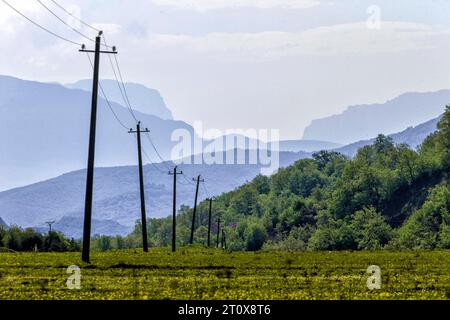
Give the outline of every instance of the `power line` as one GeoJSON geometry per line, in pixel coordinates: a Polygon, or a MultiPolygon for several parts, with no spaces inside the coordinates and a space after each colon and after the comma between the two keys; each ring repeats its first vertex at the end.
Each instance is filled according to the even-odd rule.
{"type": "Polygon", "coordinates": [[[184,178],[187,183],[186,185],[195,185],[195,183],[194,183],[186,177],[186,175],[181,176],[184,178]]]}
{"type": "MultiPolygon", "coordinates": [[[[120,125],[127,130],[129,129],[120,119],[112,107],[112,106],[109,100],[106,95],[104,90],[100,82],[99,83],[99,87],[102,93],[102,95],[105,100],[106,101],[109,108],[115,118],[120,125]]],[[[91,59],[89,55],[89,53],[86,53],[92,68],[94,67],[91,59]]]]}
{"type": "Polygon", "coordinates": [[[208,190],[206,186],[206,183],[204,183],[202,184],[205,192],[208,198],[211,198],[210,193],[209,194],[208,190]]]}
{"type": "Polygon", "coordinates": [[[166,174],[166,172],[159,168],[151,159],[143,147],[142,150],[142,151],[145,156],[151,165],[161,173],[166,174]]]}
{"type": "Polygon", "coordinates": [[[72,17],[77,20],[84,25],[98,32],[102,31],[101,30],[97,28],[96,28],[80,19],[80,18],[71,13],[62,6],[57,2],[55,0],[51,0],[52,2],[67,14],[71,16],[72,17]]]}
{"type": "Polygon", "coordinates": [[[158,151],[154,143],[153,142],[149,133],[146,133],[146,136],[153,148],[155,152],[160,159],[162,164],[164,164],[170,171],[170,167],[164,162],[166,162],[158,151]]]}
{"type": "Polygon", "coordinates": [[[88,40],[94,43],[95,43],[95,40],[87,36],[71,26],[61,18],[48,7],[40,0],[35,0],[42,6],[56,18],[65,25],[78,34],[88,40]]]}
{"type": "MultiPolygon", "coordinates": [[[[114,76],[123,100],[125,105],[137,124],[139,121],[135,115],[132,108],[128,98],[125,85],[121,79],[121,83],[119,80],[117,76],[116,70],[113,63],[112,58],[109,56],[110,65],[112,69],[114,76]],[[122,82],[122,87],[121,85],[122,82]]],[[[105,36],[103,38],[105,45],[107,45],[105,36]]],[[[116,61],[117,63],[117,58],[116,61]]],[[[119,67],[118,70],[119,72],[119,67]]]]}
{"type": "Polygon", "coordinates": [[[2,2],[3,2],[13,10],[27,20],[33,24],[37,27],[50,34],[56,37],[69,43],[74,44],[80,46],[82,46],[82,44],[75,41],[71,40],[59,35],[36,22],[21,12],[5,0],[2,0],[2,2]]]}
{"type": "Polygon", "coordinates": [[[122,75],[122,73],[119,65],[118,60],[116,56],[114,56],[114,57],[116,64],[120,79],[121,82],[124,89],[125,97],[128,103],[128,105],[133,116],[136,120],[136,118],[133,111],[131,107],[131,105],[124,82],[122,75]]]}

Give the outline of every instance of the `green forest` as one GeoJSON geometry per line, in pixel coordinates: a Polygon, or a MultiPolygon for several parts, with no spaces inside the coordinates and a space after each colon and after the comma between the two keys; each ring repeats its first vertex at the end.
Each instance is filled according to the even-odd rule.
{"type": "MultiPolygon", "coordinates": [[[[380,134],[373,145],[362,147],[352,160],[338,153],[326,151],[315,153],[311,159],[300,160],[290,167],[281,169],[271,177],[261,176],[231,192],[219,196],[213,203],[212,245],[216,245],[217,217],[221,217],[226,236],[227,249],[234,251],[239,250],[375,250],[384,248],[392,250],[450,248],[450,188],[448,175],[450,171],[450,105],[438,124],[438,130],[426,139],[416,152],[407,145],[395,145],[391,139],[380,134]]],[[[151,219],[149,226],[149,236],[153,246],[169,246],[171,242],[171,217],[163,219],[151,219]]],[[[209,201],[204,201],[199,206],[194,239],[196,244],[207,244],[209,201]]],[[[189,242],[192,214],[192,208],[183,207],[177,220],[177,235],[180,246],[189,242]]],[[[127,238],[139,243],[141,225],[137,225],[134,233],[127,238]]]]}
{"type": "MultiPolygon", "coordinates": [[[[369,250],[388,249],[393,250],[450,248],[450,188],[448,175],[450,171],[450,106],[447,106],[436,132],[430,135],[416,151],[405,144],[395,145],[389,137],[379,134],[374,144],[361,148],[352,160],[334,151],[323,151],[313,154],[312,158],[300,160],[290,167],[281,169],[271,177],[261,176],[231,192],[218,196],[213,203],[211,246],[216,246],[217,220],[221,220],[221,226],[226,237],[226,249],[232,251],[283,250],[369,250]]],[[[32,230],[13,227],[8,229],[0,229],[0,246],[19,251],[72,251],[79,250],[79,243],[66,239],[60,233],[44,236],[32,230]]],[[[125,237],[96,236],[92,240],[92,249],[101,250],[141,247],[141,226],[138,222],[133,233],[125,237]]],[[[172,217],[160,219],[148,219],[148,232],[150,245],[154,247],[167,247],[171,245],[172,235],[172,217]]],[[[209,201],[204,201],[198,205],[194,237],[194,244],[207,245],[209,201]]],[[[193,209],[183,205],[177,218],[177,246],[184,246],[189,243],[193,209]]]]}

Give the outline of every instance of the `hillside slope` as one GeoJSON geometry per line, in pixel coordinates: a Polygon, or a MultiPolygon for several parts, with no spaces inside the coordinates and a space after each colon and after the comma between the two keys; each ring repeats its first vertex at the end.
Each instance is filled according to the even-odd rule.
{"type": "MultiPolygon", "coordinates": [[[[15,224],[25,227],[44,226],[45,221],[63,219],[71,216],[71,220],[63,220],[60,224],[60,229],[70,235],[76,235],[81,232],[82,224],[75,228],[74,218],[78,219],[83,216],[86,173],[85,169],[65,174],[56,178],[0,193],[0,211],[7,224],[15,224]]],[[[140,211],[138,173],[136,166],[121,166],[123,167],[96,168],[94,186],[94,218],[102,222],[112,221],[121,226],[110,225],[112,229],[104,228],[105,234],[114,234],[122,226],[124,230],[129,230],[140,217],[140,211]]],[[[185,173],[185,178],[179,176],[177,191],[178,205],[184,204],[193,207],[195,187],[191,181],[186,181],[199,174],[206,180],[207,189],[201,187],[199,197],[199,202],[209,195],[217,195],[234,189],[252,179],[260,173],[262,166],[254,164],[230,165],[209,165],[181,164],[180,169],[185,173]]],[[[168,216],[172,213],[172,199],[173,177],[168,175],[168,169],[173,167],[173,163],[168,162],[157,164],[148,164],[144,166],[146,200],[148,216],[152,218],[168,216]]],[[[299,159],[311,156],[307,153],[297,153],[281,152],[280,157],[280,166],[287,166],[299,159]]]]}

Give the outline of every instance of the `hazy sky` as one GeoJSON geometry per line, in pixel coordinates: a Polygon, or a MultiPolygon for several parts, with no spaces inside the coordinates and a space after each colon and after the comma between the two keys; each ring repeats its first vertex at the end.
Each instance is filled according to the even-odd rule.
{"type": "MultiPolygon", "coordinates": [[[[450,0],[388,0],[384,1],[346,0],[329,1],[309,0],[85,0],[80,1],[58,0],[59,3],[88,22],[104,30],[109,43],[117,45],[125,81],[139,82],[159,90],[176,118],[192,123],[202,119],[206,128],[230,129],[235,128],[280,128],[282,138],[301,138],[304,129],[313,119],[341,112],[347,105],[383,102],[407,91],[432,91],[450,87],[450,0]]],[[[78,47],[59,40],[38,29],[0,2],[0,73],[33,80],[67,82],[91,77],[91,69],[86,57],[77,52],[78,47]]],[[[90,42],[83,39],[60,22],[34,0],[7,0],[29,16],[58,34],[90,46],[90,42]]],[[[104,56],[101,71],[102,78],[112,78],[112,73],[104,56]]],[[[41,0],[67,21],[72,20],[48,0],[41,0]]],[[[94,37],[92,30],[82,27],[80,31],[94,37]]]]}

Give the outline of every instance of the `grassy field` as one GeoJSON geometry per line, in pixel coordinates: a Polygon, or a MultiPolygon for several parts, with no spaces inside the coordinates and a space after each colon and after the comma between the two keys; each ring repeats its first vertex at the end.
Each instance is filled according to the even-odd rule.
{"type": "Polygon", "coordinates": [[[165,249],[153,249],[147,254],[133,250],[91,254],[92,265],[80,263],[80,253],[0,253],[0,299],[450,299],[450,251],[392,252],[326,252],[314,253],[306,252],[290,253],[286,252],[234,253],[194,248],[180,250],[174,254],[165,249]],[[382,273],[381,290],[368,290],[366,286],[368,276],[366,272],[368,265],[379,265],[382,273]],[[66,268],[71,265],[78,265],[81,269],[81,290],[69,290],[65,284],[69,276],[66,268]]]}

